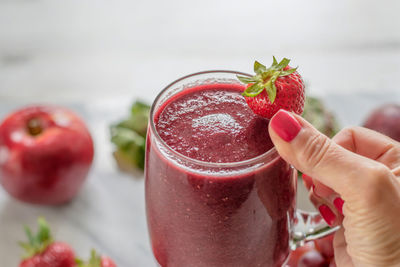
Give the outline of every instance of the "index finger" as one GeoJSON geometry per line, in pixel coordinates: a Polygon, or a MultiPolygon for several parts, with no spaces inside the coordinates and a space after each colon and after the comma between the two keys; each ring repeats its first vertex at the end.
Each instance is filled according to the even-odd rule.
{"type": "Polygon", "coordinates": [[[339,132],[333,139],[336,143],[345,148],[355,153],[360,155],[382,163],[391,169],[397,168],[400,164],[400,143],[384,135],[369,129],[361,127],[353,127],[349,128],[346,128],[339,132]]]}

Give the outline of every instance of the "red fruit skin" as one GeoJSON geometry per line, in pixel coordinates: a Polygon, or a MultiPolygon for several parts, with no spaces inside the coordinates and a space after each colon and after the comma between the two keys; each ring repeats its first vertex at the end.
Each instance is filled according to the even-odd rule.
{"type": "Polygon", "coordinates": [[[73,198],[78,192],[88,174],[93,158],[94,153],[93,142],[89,132],[82,120],[72,112],[64,108],[44,106],[32,106],[14,112],[4,119],[0,126],[0,182],[8,193],[17,199],[28,203],[53,205],[65,203],[73,198]],[[33,136],[27,131],[27,122],[33,118],[38,119],[43,129],[40,134],[33,136]]]}
{"type": "Polygon", "coordinates": [[[318,239],[314,241],[316,250],[317,250],[326,258],[330,260],[331,259],[334,257],[334,252],[333,243],[334,233],[323,238],[318,239]]]}
{"type": "Polygon", "coordinates": [[[310,251],[316,249],[314,248],[314,244],[313,242],[309,242],[302,246],[297,248],[296,250],[292,251],[290,255],[289,254],[289,259],[287,263],[286,264],[287,267],[297,267],[298,265],[299,259],[306,253],[310,251]]]}
{"type": "MultiPolygon", "coordinates": [[[[293,112],[297,114],[301,114],[304,110],[305,94],[305,88],[304,83],[297,71],[287,76],[278,77],[275,82],[276,90],[277,88],[275,101],[271,104],[267,93],[265,89],[258,95],[254,97],[245,97],[246,101],[248,105],[253,111],[255,113],[261,116],[269,119],[272,118],[275,113],[282,109],[293,112]]],[[[284,70],[291,69],[288,65],[284,70]]],[[[251,84],[247,85],[250,86],[251,84]]]]}
{"type": "Polygon", "coordinates": [[[386,104],[376,109],[369,115],[367,119],[364,123],[364,127],[377,131],[390,137],[395,140],[400,142],[400,105],[392,104],[386,104]]]}
{"type": "Polygon", "coordinates": [[[111,258],[104,256],[102,256],[101,259],[101,267],[117,267],[117,266],[111,258]]]}
{"type": "Polygon", "coordinates": [[[300,267],[329,267],[329,261],[328,261],[316,250],[312,250],[307,252],[300,258],[297,266],[300,267]]]}
{"type": "Polygon", "coordinates": [[[50,245],[47,248],[43,253],[35,255],[34,257],[24,260],[20,263],[19,267],[74,267],[76,263],[75,262],[75,254],[71,247],[68,244],[60,242],[55,242],[50,245]]]}

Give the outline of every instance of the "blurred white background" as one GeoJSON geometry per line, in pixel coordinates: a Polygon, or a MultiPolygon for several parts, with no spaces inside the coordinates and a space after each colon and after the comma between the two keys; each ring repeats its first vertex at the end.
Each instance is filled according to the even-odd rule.
{"type": "Polygon", "coordinates": [[[293,66],[300,66],[299,71],[308,82],[309,92],[321,95],[340,92],[377,92],[399,90],[400,76],[400,2],[395,0],[380,2],[372,0],[330,1],[312,0],[308,1],[270,1],[208,0],[198,1],[176,0],[169,1],[101,0],[74,0],[66,1],[44,0],[0,0],[0,100],[5,101],[17,99],[24,102],[47,101],[65,102],[113,97],[153,99],[158,91],[171,81],[185,74],[208,69],[230,69],[249,72],[255,58],[269,66],[272,55],[291,58],[293,66]]]}
{"type": "Polygon", "coordinates": [[[20,227],[24,222],[33,226],[38,215],[45,215],[52,224],[59,239],[69,242],[83,256],[88,255],[90,247],[95,247],[114,258],[121,267],[151,267],[153,262],[147,236],[144,208],[142,174],[135,179],[118,172],[111,155],[112,147],[109,141],[108,125],[128,112],[128,107],[134,99],[139,98],[150,102],[163,87],[183,75],[209,69],[227,69],[250,72],[255,58],[269,66],[273,56],[292,58],[292,66],[297,66],[307,84],[307,93],[320,96],[334,109],[343,125],[359,124],[370,109],[383,102],[400,102],[400,0],[377,1],[372,0],[328,1],[312,0],[306,1],[204,0],[200,1],[178,0],[161,1],[111,0],[0,0],[0,118],[21,105],[33,103],[56,103],[68,105],[85,118],[96,142],[96,159],[88,182],[76,200],[69,205],[58,208],[35,207],[15,202],[0,188],[0,267],[17,266],[20,250],[14,243],[24,237],[20,227]]]}

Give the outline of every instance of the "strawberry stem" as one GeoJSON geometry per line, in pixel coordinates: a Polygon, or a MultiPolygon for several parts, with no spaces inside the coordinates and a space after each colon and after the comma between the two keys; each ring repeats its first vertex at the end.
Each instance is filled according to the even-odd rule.
{"type": "Polygon", "coordinates": [[[43,130],[40,122],[39,119],[35,118],[33,118],[29,120],[27,124],[27,128],[30,135],[35,136],[39,135],[43,130]]]}
{"type": "Polygon", "coordinates": [[[263,91],[266,90],[269,99],[272,104],[275,101],[277,88],[276,88],[275,83],[278,77],[287,76],[295,72],[298,68],[287,68],[289,63],[291,59],[283,58],[279,63],[273,55],[273,61],[272,65],[268,68],[264,65],[257,61],[254,62],[254,69],[255,75],[251,77],[241,76],[238,75],[237,78],[242,82],[249,85],[246,89],[242,94],[243,96],[248,97],[254,97],[258,95],[263,91]]]}

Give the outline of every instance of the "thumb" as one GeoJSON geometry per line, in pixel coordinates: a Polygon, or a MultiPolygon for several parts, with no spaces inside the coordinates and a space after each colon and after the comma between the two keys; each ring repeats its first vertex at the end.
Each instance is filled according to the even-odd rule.
{"type": "Polygon", "coordinates": [[[332,189],[341,195],[343,199],[350,197],[357,191],[369,188],[380,182],[376,179],[387,174],[387,169],[384,165],[370,159],[361,156],[343,148],[318,131],[309,123],[301,117],[283,110],[279,110],[271,120],[269,124],[269,132],[272,140],[278,152],[282,158],[291,164],[297,169],[319,181],[332,189]]]}

